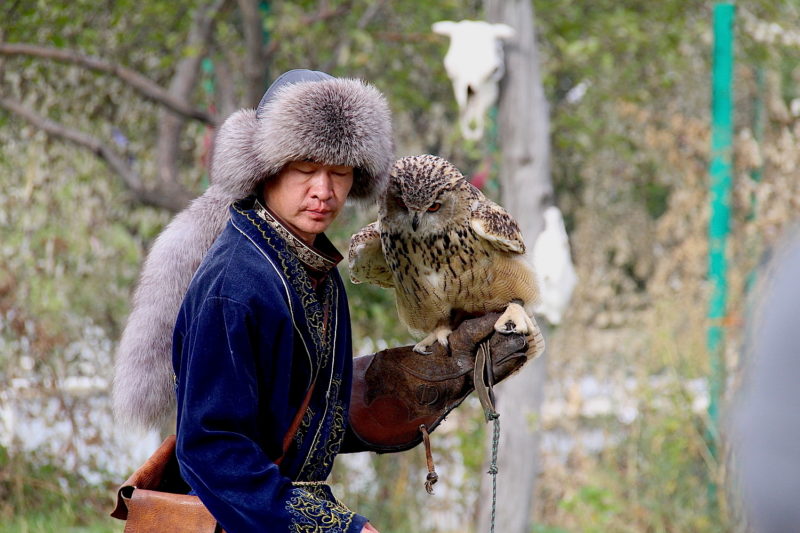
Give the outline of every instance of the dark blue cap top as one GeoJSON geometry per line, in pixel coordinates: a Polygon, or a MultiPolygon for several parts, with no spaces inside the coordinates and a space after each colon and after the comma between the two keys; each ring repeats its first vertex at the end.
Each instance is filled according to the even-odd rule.
{"type": "Polygon", "coordinates": [[[311,82],[322,81],[330,79],[334,79],[334,77],[324,72],[305,69],[294,69],[281,74],[269,87],[262,98],[256,110],[256,117],[260,119],[265,105],[272,100],[279,89],[284,86],[302,82],[311,82]]]}

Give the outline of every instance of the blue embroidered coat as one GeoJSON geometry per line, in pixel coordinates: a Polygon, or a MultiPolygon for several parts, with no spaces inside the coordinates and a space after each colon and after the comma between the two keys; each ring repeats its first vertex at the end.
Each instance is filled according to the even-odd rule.
{"type": "MultiPolygon", "coordinates": [[[[325,481],[345,437],[352,375],[352,356],[349,314],[342,281],[334,267],[324,276],[325,265],[316,265],[324,275],[311,277],[307,266],[321,257],[301,262],[298,254],[309,253],[252,197],[231,206],[231,221],[209,251],[191,283],[179,313],[174,334],[173,363],[176,376],[177,408],[177,455],[183,477],[227,532],[360,532],[367,520],[338,503],[327,486],[306,482],[325,481]],[[314,388],[304,417],[279,466],[274,461],[283,454],[283,439],[313,382],[314,388]]],[[[339,255],[322,234],[314,244],[326,246],[339,255]]]]}

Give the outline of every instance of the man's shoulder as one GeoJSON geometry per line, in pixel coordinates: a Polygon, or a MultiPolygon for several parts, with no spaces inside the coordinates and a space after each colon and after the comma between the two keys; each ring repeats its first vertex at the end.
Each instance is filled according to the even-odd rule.
{"type": "Polygon", "coordinates": [[[256,296],[261,300],[266,296],[276,296],[272,292],[279,290],[283,284],[269,260],[259,248],[229,223],[215,242],[202,262],[190,285],[190,291],[203,293],[207,297],[215,296],[248,303],[256,296]]]}

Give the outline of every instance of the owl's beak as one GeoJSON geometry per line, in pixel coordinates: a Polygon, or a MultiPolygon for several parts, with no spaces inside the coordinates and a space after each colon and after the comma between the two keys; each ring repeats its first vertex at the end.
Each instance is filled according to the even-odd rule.
{"type": "Polygon", "coordinates": [[[416,231],[419,225],[419,213],[414,213],[413,216],[411,224],[414,231],[416,231]]]}

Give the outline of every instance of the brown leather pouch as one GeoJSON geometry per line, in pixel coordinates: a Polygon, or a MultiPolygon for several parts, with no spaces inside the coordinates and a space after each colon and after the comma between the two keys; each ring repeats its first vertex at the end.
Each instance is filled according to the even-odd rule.
{"type": "Polygon", "coordinates": [[[146,533],[167,531],[177,533],[215,533],[223,531],[215,519],[197,496],[188,495],[188,487],[179,475],[177,460],[175,455],[176,435],[168,436],[153,455],[118,488],[117,504],[111,516],[126,521],[124,533],[146,533]]]}
{"type": "MultiPolygon", "coordinates": [[[[116,506],[111,516],[126,521],[124,533],[144,533],[159,532],[182,533],[224,533],[223,529],[197,496],[188,495],[190,488],[181,476],[175,451],[176,445],[176,435],[170,435],[141,467],[134,472],[118,489],[116,506]]],[[[315,384],[311,385],[283,440],[283,454],[275,460],[276,465],[281,463],[297,431],[311,399],[315,384]]]]}

